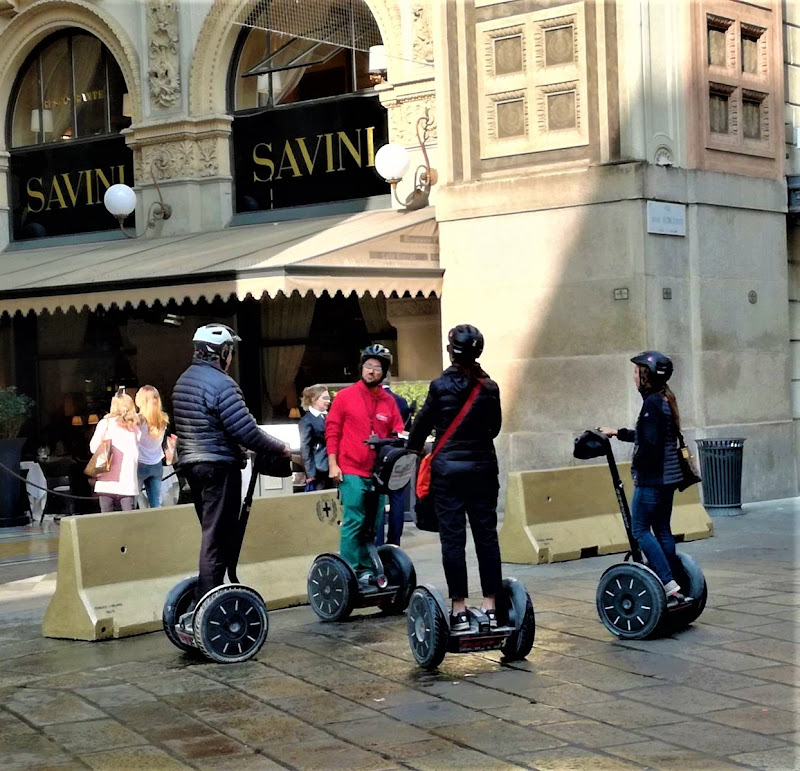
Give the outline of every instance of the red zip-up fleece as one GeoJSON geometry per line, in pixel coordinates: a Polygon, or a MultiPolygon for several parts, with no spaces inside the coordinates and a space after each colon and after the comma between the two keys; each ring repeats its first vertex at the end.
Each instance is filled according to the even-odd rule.
{"type": "Polygon", "coordinates": [[[339,466],[344,474],[368,477],[372,474],[375,451],[363,442],[373,433],[380,438],[388,438],[392,432],[400,432],[405,428],[396,403],[392,396],[381,387],[370,389],[360,380],[337,393],[330,408],[325,425],[325,436],[328,455],[335,454],[339,466]]]}

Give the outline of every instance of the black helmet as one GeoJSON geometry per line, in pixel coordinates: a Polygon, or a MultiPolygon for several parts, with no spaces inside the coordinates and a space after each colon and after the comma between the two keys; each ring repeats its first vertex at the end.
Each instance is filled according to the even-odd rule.
{"type": "Polygon", "coordinates": [[[448,334],[448,348],[455,360],[462,361],[474,361],[480,357],[484,347],[484,338],[481,332],[474,326],[467,324],[463,324],[452,328],[448,334]]]}
{"type": "Polygon", "coordinates": [[[673,372],[673,364],[670,358],[663,354],[657,351],[644,351],[631,359],[631,363],[646,367],[651,373],[665,382],[669,380],[673,372]]]}
{"type": "Polygon", "coordinates": [[[393,357],[391,351],[385,346],[378,343],[373,343],[368,346],[361,352],[360,361],[360,367],[369,359],[373,358],[378,360],[381,365],[383,378],[388,374],[393,361],[393,357]]]}

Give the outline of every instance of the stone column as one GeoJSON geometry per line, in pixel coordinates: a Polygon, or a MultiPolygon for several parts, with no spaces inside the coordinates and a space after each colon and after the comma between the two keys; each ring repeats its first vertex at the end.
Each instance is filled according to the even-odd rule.
{"type": "Polygon", "coordinates": [[[440,305],[438,298],[387,299],[387,318],[390,324],[397,329],[396,357],[398,364],[398,380],[419,381],[430,380],[441,374],[443,359],[443,339],[441,327],[440,305]]]}

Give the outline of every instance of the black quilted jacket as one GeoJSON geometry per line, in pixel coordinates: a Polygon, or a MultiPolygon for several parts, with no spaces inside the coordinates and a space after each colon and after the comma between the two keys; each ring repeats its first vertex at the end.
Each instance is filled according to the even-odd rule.
{"type": "MultiPolygon", "coordinates": [[[[493,440],[499,433],[502,420],[499,387],[479,369],[477,375],[485,378],[484,384],[466,416],[432,461],[432,473],[438,475],[461,473],[489,472],[496,475],[498,467],[493,440]]],[[[416,450],[421,449],[429,433],[434,429],[438,442],[464,405],[476,381],[469,373],[457,366],[451,366],[438,378],[431,382],[426,401],[413,425],[408,441],[408,448],[416,450]]]]}
{"type": "Polygon", "coordinates": [[[262,431],[247,407],[238,384],[212,363],[196,360],[177,380],[173,393],[173,416],[178,438],[178,466],[184,466],[199,463],[213,463],[245,466],[243,448],[266,454],[283,453],[284,444],[262,431]]]}

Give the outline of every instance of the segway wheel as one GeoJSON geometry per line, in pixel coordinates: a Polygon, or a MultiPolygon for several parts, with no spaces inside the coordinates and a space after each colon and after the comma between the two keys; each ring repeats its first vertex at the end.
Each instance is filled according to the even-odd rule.
{"type": "Polygon", "coordinates": [[[315,560],[309,572],[307,584],[309,601],[314,611],[322,621],[341,621],[349,617],[354,607],[358,592],[355,577],[352,571],[342,558],[336,555],[326,554],[319,557],[315,560]]]}
{"type": "Polygon", "coordinates": [[[509,661],[523,660],[530,652],[534,643],[536,627],[533,603],[523,584],[516,579],[510,578],[503,581],[503,591],[498,604],[498,611],[499,621],[504,621],[510,626],[514,626],[515,630],[505,641],[501,647],[502,654],[509,661]]]}
{"type": "Polygon", "coordinates": [[[666,606],[666,598],[662,584],[654,574],[642,566],[634,564],[618,564],[608,569],[601,578],[597,589],[596,600],[597,610],[601,620],[608,630],[622,639],[643,639],[653,634],[661,622],[666,606]]]}
{"type": "Polygon", "coordinates": [[[184,642],[175,634],[175,627],[181,616],[187,612],[195,594],[198,578],[197,576],[181,580],[168,594],[162,612],[162,625],[167,638],[177,647],[185,651],[196,651],[195,647],[184,642]]]}
{"type": "Polygon", "coordinates": [[[707,586],[703,573],[696,561],[686,554],[678,553],[682,569],[673,571],[675,579],[681,587],[681,593],[693,599],[692,603],[685,608],[667,613],[666,617],[670,630],[677,631],[688,626],[701,615],[706,605],[708,593],[707,586]]]}
{"type": "Polygon", "coordinates": [[[432,593],[423,587],[417,587],[411,595],[407,613],[407,629],[412,653],[419,666],[429,670],[437,668],[444,658],[447,650],[449,635],[449,625],[444,613],[432,593]]]}
{"type": "Polygon", "coordinates": [[[268,631],[268,618],[264,600],[254,589],[240,585],[226,585],[218,588],[204,597],[197,606],[194,617],[194,638],[199,649],[209,658],[219,663],[235,663],[249,660],[257,654],[266,639],[268,631]]]}
{"type": "Polygon", "coordinates": [[[386,544],[378,548],[378,554],[383,564],[385,573],[390,585],[397,585],[399,588],[393,599],[380,604],[379,608],[384,615],[398,615],[403,613],[408,606],[410,598],[416,584],[416,573],[412,562],[405,552],[395,545],[386,544]]]}

